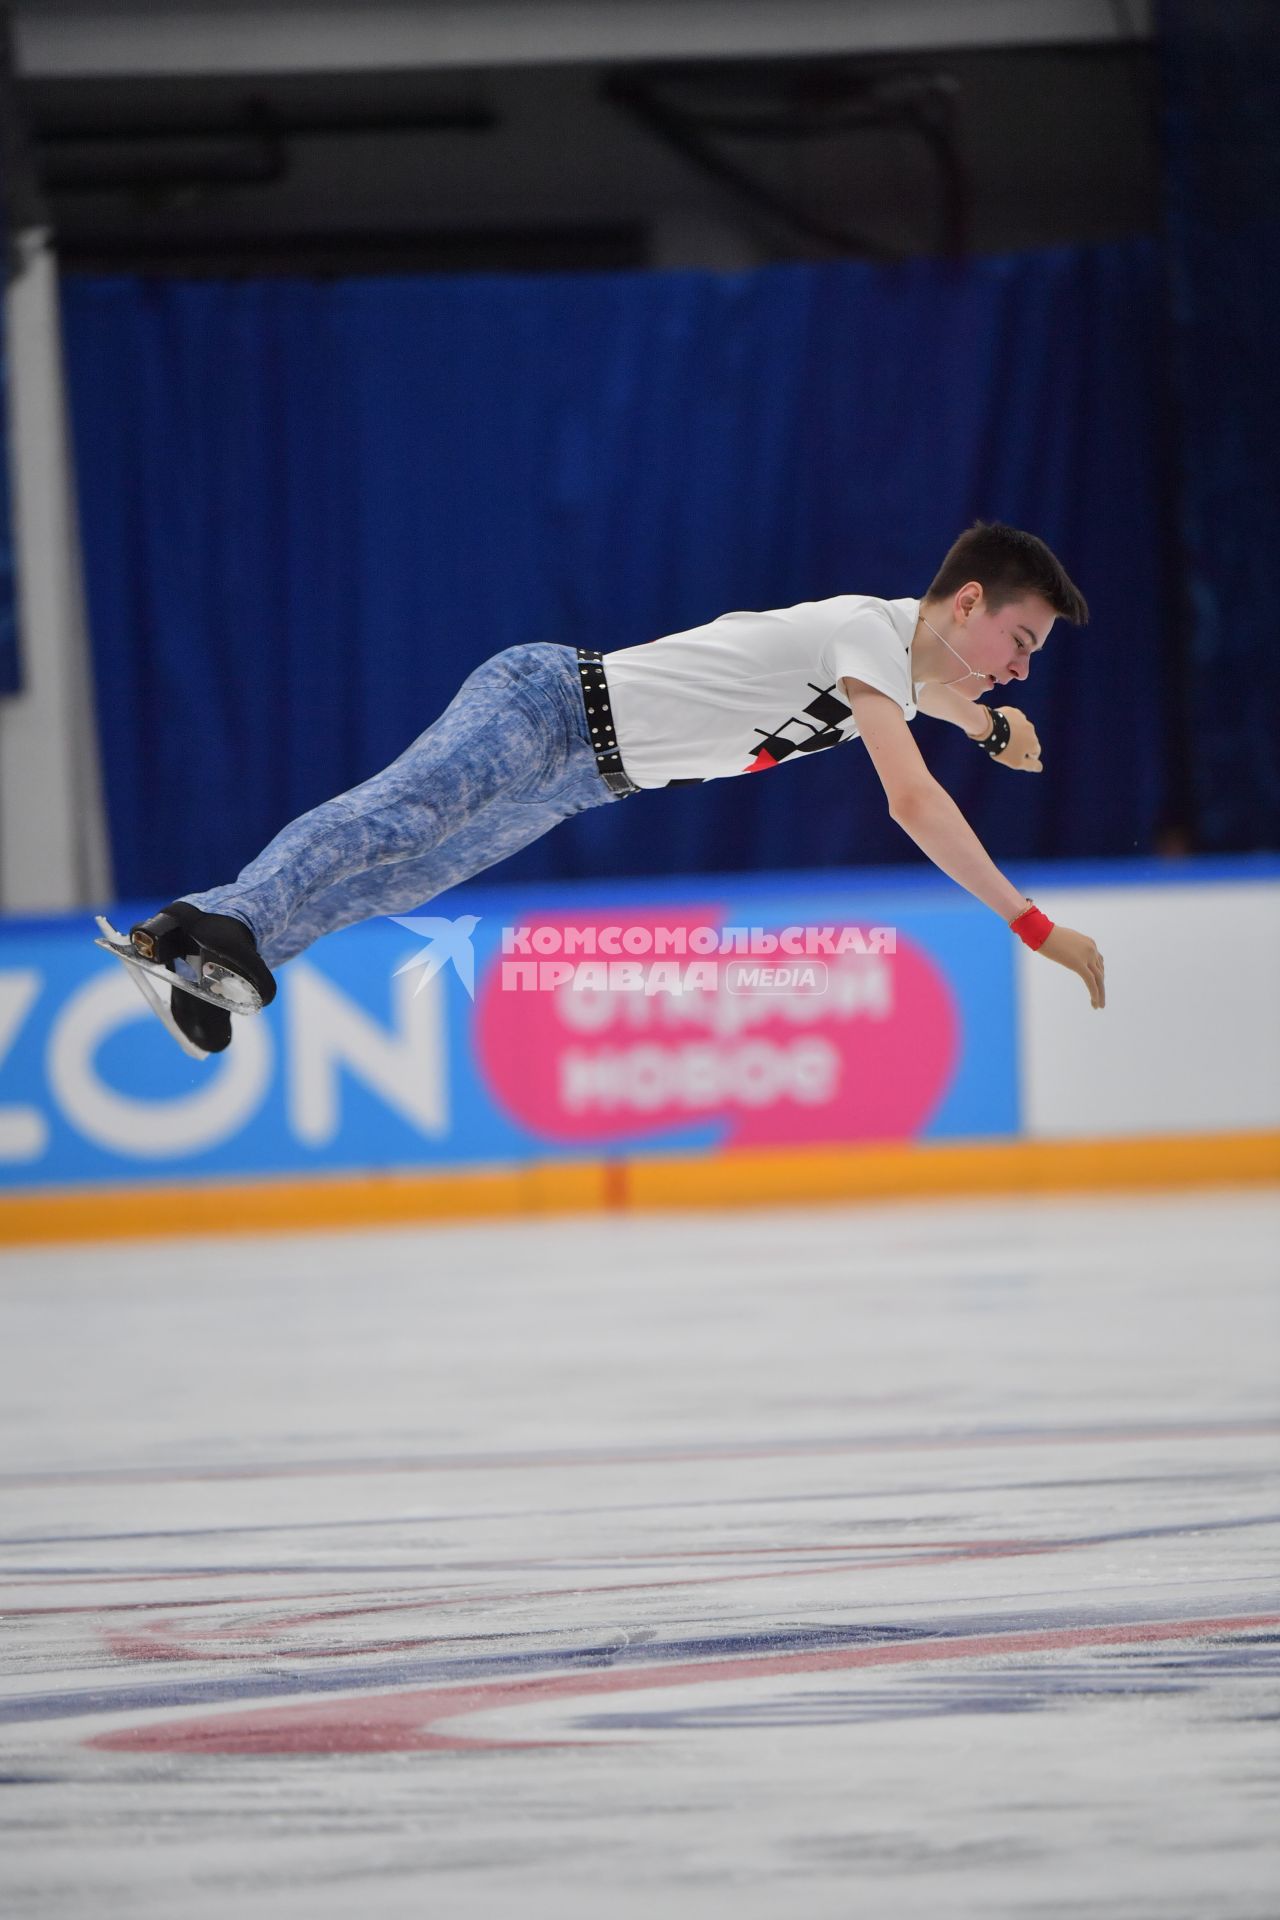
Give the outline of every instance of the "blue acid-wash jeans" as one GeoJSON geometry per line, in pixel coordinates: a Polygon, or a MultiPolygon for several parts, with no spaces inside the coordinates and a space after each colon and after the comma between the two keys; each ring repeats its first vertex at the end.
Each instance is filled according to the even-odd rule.
{"type": "Polygon", "coordinates": [[[327,933],[373,916],[408,912],[532,842],[568,816],[618,798],[598,772],[589,739],[576,654],[572,647],[539,643],[514,646],[488,659],[467,678],[444,713],[383,772],[293,821],[230,884],[183,896],[200,909],[234,915],[249,924],[266,965],[275,968],[327,933]]]}

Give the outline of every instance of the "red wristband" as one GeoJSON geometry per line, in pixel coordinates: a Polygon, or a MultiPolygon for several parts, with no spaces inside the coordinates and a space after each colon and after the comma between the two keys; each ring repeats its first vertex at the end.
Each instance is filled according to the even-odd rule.
{"type": "Polygon", "coordinates": [[[1032,950],[1039,950],[1053,930],[1054,923],[1033,903],[1029,902],[1023,912],[1010,923],[1010,930],[1015,934],[1032,950]]]}

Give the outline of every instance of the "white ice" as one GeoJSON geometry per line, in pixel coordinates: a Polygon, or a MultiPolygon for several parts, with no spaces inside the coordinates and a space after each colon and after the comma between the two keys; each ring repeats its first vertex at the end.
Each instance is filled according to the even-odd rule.
{"type": "Polygon", "coordinates": [[[1280,1911],[1280,1405],[1280,1194],[1245,1193],[649,1217],[8,1252],[0,1259],[0,1909],[8,1920],[404,1917],[981,1916],[1268,1920],[1280,1911]]]}

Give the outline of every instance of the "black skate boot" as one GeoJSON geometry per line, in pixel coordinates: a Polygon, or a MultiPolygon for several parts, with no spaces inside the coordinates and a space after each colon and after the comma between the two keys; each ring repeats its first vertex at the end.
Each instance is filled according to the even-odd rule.
{"type": "Polygon", "coordinates": [[[141,959],[166,969],[175,979],[169,1003],[174,1020],[186,1036],[204,1052],[221,1052],[231,1041],[230,1009],[251,1010],[269,1005],[277,993],[274,978],[262,960],[249,927],[233,916],[208,913],[180,899],[130,929],[130,943],[141,959]],[[182,991],[184,979],[189,980],[195,992],[182,991]],[[213,1004],[206,996],[211,994],[224,1004],[213,1004]]]}

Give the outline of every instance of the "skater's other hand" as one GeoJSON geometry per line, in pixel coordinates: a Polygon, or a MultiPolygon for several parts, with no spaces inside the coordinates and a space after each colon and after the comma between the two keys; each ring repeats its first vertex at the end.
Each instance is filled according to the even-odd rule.
{"type": "Polygon", "coordinates": [[[1073,971],[1084,981],[1089,991],[1092,1006],[1097,1010],[1105,1006],[1105,987],[1104,962],[1094,942],[1089,936],[1059,924],[1053,927],[1048,937],[1038,949],[1040,954],[1073,971]]]}

